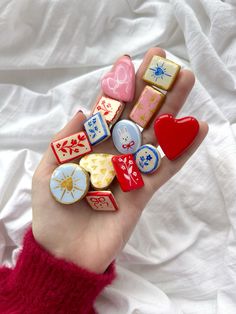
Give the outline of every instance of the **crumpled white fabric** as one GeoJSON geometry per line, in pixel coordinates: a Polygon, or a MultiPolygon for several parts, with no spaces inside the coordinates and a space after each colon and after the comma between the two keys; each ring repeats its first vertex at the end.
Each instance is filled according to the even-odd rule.
{"type": "Polygon", "coordinates": [[[127,53],[132,56],[137,68],[146,50],[153,46],[160,46],[169,51],[169,56],[194,71],[197,81],[192,92],[179,116],[192,115],[209,123],[210,131],[203,145],[179,173],[157,192],[146,208],[129,242],[117,260],[118,279],[100,295],[95,305],[101,314],[236,314],[236,308],[236,144],[236,0],[230,0],[169,0],[72,1],[62,0],[58,1],[2,0],[0,4],[0,207],[0,263],[8,265],[14,264],[25,231],[31,222],[31,178],[36,167],[51,138],[73,115],[77,110],[83,108],[87,114],[99,91],[99,79],[119,55],[127,53]]]}

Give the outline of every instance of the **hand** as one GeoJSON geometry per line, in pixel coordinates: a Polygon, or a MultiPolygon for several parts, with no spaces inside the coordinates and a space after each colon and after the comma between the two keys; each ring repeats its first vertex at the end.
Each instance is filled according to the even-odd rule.
{"type": "MultiPolygon", "coordinates": [[[[177,173],[202,142],[208,131],[207,123],[200,122],[200,130],[192,146],[177,160],[171,161],[164,157],[159,169],[153,175],[143,175],[145,185],[142,189],[130,192],[122,192],[117,182],[113,182],[112,189],[120,209],[116,212],[99,212],[92,210],[84,200],[72,205],[64,205],[57,203],[51,195],[49,185],[51,174],[58,165],[49,145],[33,177],[32,196],[33,220],[32,228],[35,239],[47,250],[57,257],[63,258],[91,271],[99,273],[103,273],[124,247],[136,225],[144,208],[155,192],[166,182],[177,173]]],[[[158,114],[169,113],[176,115],[183,105],[194,84],[194,76],[189,70],[181,70],[172,90],[167,93],[165,102],[158,114]]],[[[136,75],[136,84],[135,103],[146,84],[141,78],[153,55],[165,56],[165,52],[159,48],[152,48],[147,53],[136,75]]],[[[85,116],[81,113],[77,113],[71,121],[55,136],[53,141],[83,130],[83,123],[85,116]]],[[[111,138],[100,145],[93,147],[95,152],[118,154],[113,145],[111,138]]],[[[142,133],[143,143],[156,144],[153,124],[142,133]]],[[[121,118],[127,118],[132,106],[128,103],[121,118]]]]}

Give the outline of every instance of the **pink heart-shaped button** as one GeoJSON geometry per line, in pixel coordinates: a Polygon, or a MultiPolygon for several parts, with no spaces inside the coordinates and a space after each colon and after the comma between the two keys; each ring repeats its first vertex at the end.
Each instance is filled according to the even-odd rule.
{"type": "Polygon", "coordinates": [[[108,96],[114,99],[126,102],[130,102],[134,99],[135,85],[135,71],[134,66],[129,56],[123,56],[116,62],[112,70],[106,74],[104,76],[101,81],[101,86],[104,93],[108,96]]]}

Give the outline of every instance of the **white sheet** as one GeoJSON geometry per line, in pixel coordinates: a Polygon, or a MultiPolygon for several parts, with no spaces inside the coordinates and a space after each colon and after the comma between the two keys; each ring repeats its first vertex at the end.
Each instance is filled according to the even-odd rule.
{"type": "Polygon", "coordinates": [[[137,67],[147,48],[154,46],[160,46],[168,50],[176,60],[191,68],[196,74],[197,82],[180,116],[189,114],[209,122],[210,132],[202,147],[175,177],[157,192],[146,208],[136,229],[125,249],[118,259],[118,279],[101,294],[96,305],[100,313],[111,314],[236,314],[236,308],[236,183],[236,106],[236,0],[194,0],[152,0],[88,1],[34,1],[2,0],[0,4],[0,213],[0,262],[9,265],[13,264],[20,246],[22,235],[31,221],[31,177],[50,139],[81,106],[88,112],[99,90],[99,79],[117,57],[125,53],[132,54],[137,67]]]}

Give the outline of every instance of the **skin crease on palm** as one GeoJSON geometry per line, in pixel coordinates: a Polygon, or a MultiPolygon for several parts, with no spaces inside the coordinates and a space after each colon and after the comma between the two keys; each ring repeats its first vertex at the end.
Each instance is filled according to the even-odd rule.
{"type": "MultiPolygon", "coordinates": [[[[199,122],[200,128],[198,135],[189,149],[178,159],[171,161],[164,157],[159,168],[153,175],[143,175],[144,187],[139,190],[123,193],[115,179],[110,187],[119,205],[119,210],[115,212],[102,212],[92,210],[84,200],[71,205],[62,205],[55,201],[50,192],[49,183],[51,175],[58,164],[49,146],[33,176],[32,191],[32,199],[33,217],[32,228],[35,239],[44,248],[55,256],[74,263],[95,273],[103,273],[124,247],[135,227],[141,215],[144,208],[155,192],[167,181],[180,170],[183,165],[196,150],[205,137],[209,129],[205,122],[199,122]]],[[[165,113],[172,113],[175,117],[183,105],[194,84],[195,79],[193,73],[187,70],[181,70],[173,87],[167,94],[166,99],[158,115],[165,113]]],[[[153,55],[165,56],[165,52],[159,48],[150,48],[146,54],[136,74],[136,85],[135,98],[132,104],[127,104],[121,119],[126,118],[131,110],[146,84],[141,78],[153,55]]],[[[79,111],[68,124],[54,136],[53,141],[83,130],[83,123],[86,117],[79,111]]],[[[93,152],[99,152],[115,154],[119,154],[115,149],[110,139],[93,148],[93,152]]],[[[152,124],[142,132],[143,144],[157,144],[152,124]]]]}

